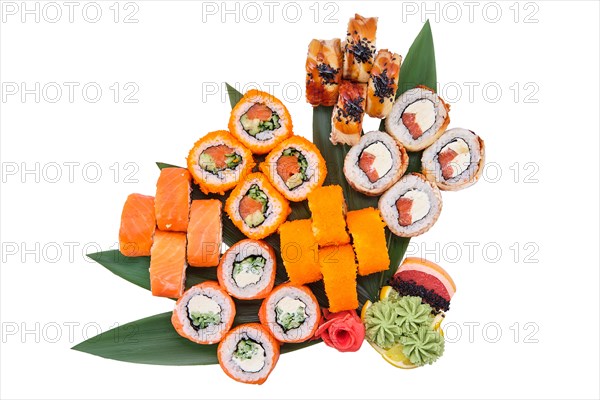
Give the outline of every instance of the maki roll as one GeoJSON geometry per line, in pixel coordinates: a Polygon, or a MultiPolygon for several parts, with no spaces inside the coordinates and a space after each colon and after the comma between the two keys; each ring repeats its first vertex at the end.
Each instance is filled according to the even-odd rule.
{"type": "Polygon", "coordinates": [[[252,173],[239,183],[231,193],[226,202],[225,209],[230,218],[240,231],[248,237],[252,239],[263,239],[276,231],[280,224],[284,222],[291,211],[289,203],[270,183],[263,173],[252,173]]]}
{"type": "Polygon", "coordinates": [[[353,310],[358,307],[357,280],[357,268],[355,260],[355,254],[351,245],[321,247],[319,249],[319,261],[323,277],[324,286],[329,305],[329,312],[335,312],[347,310],[353,310]]]}
{"type": "Polygon", "coordinates": [[[388,134],[378,131],[372,131],[362,136],[359,142],[349,150],[345,158],[343,170],[347,181],[355,190],[370,196],[380,195],[396,182],[405,173],[409,163],[409,157],[403,146],[388,134]]]}
{"type": "Polygon", "coordinates": [[[219,342],[231,328],[236,313],[235,304],[229,295],[214,281],[206,281],[190,288],[177,300],[172,316],[171,321],[176,331],[183,337],[200,344],[213,344],[219,342]]]}
{"type": "Polygon", "coordinates": [[[190,218],[187,235],[187,258],[189,266],[198,267],[213,267],[218,265],[220,256],[222,240],[222,201],[213,199],[208,199],[204,200],[193,200],[191,205],[190,218]]]}
{"type": "Polygon", "coordinates": [[[292,123],[290,115],[284,104],[278,99],[268,93],[252,89],[243,96],[232,110],[228,126],[230,133],[255,154],[265,154],[271,151],[278,143],[292,135],[292,123]]]}
{"type": "Polygon", "coordinates": [[[422,159],[423,172],[428,179],[435,182],[440,189],[455,191],[471,186],[479,179],[483,171],[485,152],[483,140],[472,131],[460,128],[454,128],[447,131],[432,145],[423,152],[422,159]]]}
{"type": "Polygon", "coordinates": [[[296,202],[305,200],[310,192],[316,188],[322,186],[327,173],[326,164],[317,147],[305,138],[298,136],[294,136],[282,142],[274,148],[260,165],[261,170],[275,187],[286,199],[296,202]]]}
{"type": "Polygon", "coordinates": [[[409,151],[419,151],[429,146],[444,132],[450,121],[448,112],[450,108],[433,90],[424,86],[419,86],[405,92],[397,99],[385,121],[386,131],[397,139],[409,151]]]}
{"type": "Polygon", "coordinates": [[[347,209],[342,189],[339,185],[322,186],[308,195],[308,203],[312,216],[312,233],[319,246],[327,246],[345,244],[350,243],[350,237],[346,230],[345,216],[347,209]]]}
{"type": "Polygon", "coordinates": [[[275,339],[282,343],[297,343],[306,341],[312,338],[319,325],[321,317],[320,307],[318,301],[308,287],[304,286],[295,286],[289,283],[277,286],[263,302],[259,311],[259,317],[262,324],[268,329],[275,339]]]}
{"type": "Polygon", "coordinates": [[[123,207],[119,235],[119,249],[122,255],[130,257],[147,256],[150,255],[156,224],[154,204],[154,197],[134,193],[129,195],[123,207]]]}
{"type": "Polygon", "coordinates": [[[329,40],[321,40],[313,39],[309,45],[306,66],[306,98],[309,103],[314,106],[322,105],[327,106],[332,106],[336,104],[339,92],[339,85],[341,80],[342,72],[341,73],[343,58],[341,48],[340,39],[335,39],[329,40]]]}
{"type": "Polygon", "coordinates": [[[362,276],[374,273],[389,270],[390,262],[385,231],[385,224],[382,220],[378,210],[372,207],[348,212],[347,217],[348,228],[353,240],[353,246],[358,262],[358,274],[362,276]]]}
{"type": "Polygon", "coordinates": [[[337,103],[332,112],[332,128],[330,140],[334,144],[344,144],[355,145],[359,140],[362,129],[362,123],[366,104],[367,86],[365,83],[355,83],[346,80],[342,80],[337,103]]]}
{"type": "Polygon", "coordinates": [[[190,208],[191,176],[187,169],[179,168],[165,168],[161,170],[156,186],[155,207],[155,212],[158,229],[165,231],[187,232],[190,208]]]}
{"type": "Polygon", "coordinates": [[[217,355],[219,363],[224,372],[231,378],[241,383],[256,384],[261,384],[265,382],[277,363],[280,353],[280,345],[272,336],[267,329],[258,323],[246,323],[238,326],[231,330],[223,339],[220,343],[217,350],[217,355]]]}
{"type": "Polygon", "coordinates": [[[318,281],[322,279],[318,257],[318,244],[313,235],[312,228],[312,224],[310,219],[288,221],[282,224],[279,229],[281,247],[280,252],[286,271],[291,283],[295,285],[301,285],[318,281]]]}
{"type": "Polygon", "coordinates": [[[397,92],[402,57],[398,54],[389,52],[388,50],[382,49],[377,53],[368,83],[367,93],[366,112],[369,116],[382,119],[388,116],[392,108],[397,92]]]}
{"type": "Polygon", "coordinates": [[[274,285],[276,270],[276,262],[274,250],[269,245],[262,241],[258,240],[245,239],[236,243],[225,252],[217,269],[217,277],[220,285],[232,296],[241,300],[262,299],[271,291],[274,285]]]}
{"type": "Polygon", "coordinates": [[[255,164],[251,152],[245,147],[227,131],[222,130],[208,133],[195,143],[187,158],[187,166],[194,180],[205,194],[212,193],[224,194],[224,192],[231,189],[252,170],[255,164]]]}
{"type": "Polygon", "coordinates": [[[392,232],[398,236],[405,237],[411,237],[419,235],[430,229],[438,219],[442,206],[442,199],[439,189],[422,175],[417,173],[410,173],[403,177],[379,198],[379,209],[384,221],[392,232]]]}
{"type": "Polygon", "coordinates": [[[346,40],[343,47],[344,51],[343,78],[357,82],[366,83],[369,79],[369,74],[373,66],[373,60],[375,53],[377,22],[378,18],[365,18],[355,13],[355,17],[350,19],[348,26],[346,40]]]}
{"type": "Polygon", "coordinates": [[[156,230],[152,247],[151,252],[149,272],[150,276],[151,292],[155,296],[174,298],[178,298],[183,294],[186,275],[186,234],[181,232],[172,232],[156,230]]]}

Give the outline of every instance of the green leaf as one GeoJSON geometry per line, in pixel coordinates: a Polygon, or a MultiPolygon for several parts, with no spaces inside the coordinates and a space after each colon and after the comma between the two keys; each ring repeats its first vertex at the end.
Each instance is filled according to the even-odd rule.
{"type": "MultiPolygon", "coordinates": [[[[194,343],[182,337],[176,332],[171,323],[171,312],[166,312],[122,325],[87,340],[73,347],[75,350],[110,359],[135,363],[162,365],[197,365],[218,364],[216,355],[217,345],[202,345],[194,343]]],[[[259,303],[251,301],[252,305],[237,309],[234,325],[256,321],[259,303]]],[[[310,341],[303,343],[282,345],[281,352],[287,353],[319,343],[319,341],[310,341]]]]}
{"type": "Polygon", "coordinates": [[[433,39],[429,21],[426,22],[411,46],[401,66],[399,83],[396,97],[407,91],[419,85],[423,85],[428,87],[435,91],[437,86],[436,65],[433,39]]]}

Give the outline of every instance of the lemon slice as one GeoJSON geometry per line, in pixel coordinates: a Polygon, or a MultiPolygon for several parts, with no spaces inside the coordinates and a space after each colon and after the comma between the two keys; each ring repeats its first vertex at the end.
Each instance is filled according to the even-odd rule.
{"type": "Polygon", "coordinates": [[[386,298],[392,293],[394,289],[390,286],[383,286],[380,291],[380,300],[384,300],[386,298]]]}
{"type": "Polygon", "coordinates": [[[399,368],[406,369],[412,369],[417,367],[416,365],[412,364],[408,358],[407,358],[403,352],[403,347],[401,344],[397,344],[389,349],[390,350],[385,350],[381,353],[383,358],[389,363],[394,366],[399,368]]]}
{"type": "Polygon", "coordinates": [[[366,312],[369,307],[372,306],[373,303],[369,300],[367,300],[364,304],[360,315],[361,321],[362,319],[363,323],[366,317],[366,312]]]}

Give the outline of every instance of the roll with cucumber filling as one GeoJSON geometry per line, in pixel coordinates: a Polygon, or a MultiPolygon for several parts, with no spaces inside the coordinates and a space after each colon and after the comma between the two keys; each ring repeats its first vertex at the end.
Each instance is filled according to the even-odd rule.
{"type": "Polygon", "coordinates": [[[232,134],[255,154],[265,154],[272,150],[276,145],[287,138],[292,135],[292,125],[291,118],[287,109],[281,101],[268,93],[256,90],[251,90],[246,93],[234,107],[231,113],[229,124],[229,129],[232,134]]]}
{"type": "Polygon", "coordinates": [[[429,146],[444,132],[450,121],[448,113],[449,107],[433,90],[423,86],[419,86],[403,93],[395,102],[390,113],[386,119],[386,131],[397,139],[409,151],[419,151],[429,146]]]}
{"type": "Polygon", "coordinates": [[[188,168],[194,180],[204,193],[223,193],[232,188],[251,171],[255,164],[251,152],[227,131],[216,131],[207,134],[195,143],[188,156],[187,160],[188,168]]]}
{"type": "Polygon", "coordinates": [[[423,172],[429,180],[435,181],[439,188],[443,190],[459,190],[473,185],[480,177],[483,171],[485,152],[483,140],[472,131],[460,128],[454,128],[447,131],[427,149],[423,152],[422,159],[423,172]]]}
{"type": "Polygon", "coordinates": [[[382,195],[379,201],[379,208],[384,221],[392,232],[398,236],[405,237],[411,237],[419,235],[430,229],[436,221],[441,211],[442,205],[441,195],[437,186],[427,180],[422,174],[412,173],[401,178],[398,182],[382,195]]]}
{"type": "Polygon", "coordinates": [[[220,284],[230,295],[241,300],[260,299],[264,298],[273,288],[276,270],[275,263],[275,254],[273,249],[265,242],[258,240],[245,239],[235,244],[229,248],[223,256],[217,270],[217,276],[220,284]]]}
{"type": "Polygon", "coordinates": [[[272,150],[266,158],[264,162],[260,164],[260,168],[270,181],[284,197],[291,201],[301,201],[305,199],[312,190],[322,185],[327,172],[325,162],[317,147],[304,138],[299,136],[294,136],[281,143],[272,150]]]}
{"type": "Polygon", "coordinates": [[[240,325],[230,331],[224,339],[220,343],[217,350],[217,356],[221,367],[226,374],[233,379],[242,383],[257,384],[262,384],[266,380],[278,361],[280,350],[279,344],[262,325],[255,323],[249,323],[240,325]]]}
{"type": "Polygon", "coordinates": [[[267,217],[267,213],[269,200],[267,196],[257,184],[253,184],[246,193],[239,203],[239,213],[244,222],[248,227],[253,228],[257,227],[263,223],[267,217]]]}
{"type": "Polygon", "coordinates": [[[374,196],[379,195],[400,179],[407,169],[409,160],[406,151],[402,145],[385,132],[373,131],[362,136],[359,142],[348,151],[344,163],[344,173],[349,184],[356,190],[368,195],[374,196]]]}
{"type": "Polygon", "coordinates": [[[318,326],[320,319],[320,310],[318,302],[310,290],[305,286],[295,286],[288,283],[276,287],[263,302],[259,314],[260,321],[271,333],[277,340],[283,343],[293,343],[302,342],[310,339],[314,334],[318,326]]]}
{"type": "Polygon", "coordinates": [[[180,335],[194,342],[202,344],[210,344],[219,342],[232,326],[235,315],[235,306],[230,296],[215,281],[206,281],[187,290],[177,302],[172,317],[172,324],[180,335]]]}

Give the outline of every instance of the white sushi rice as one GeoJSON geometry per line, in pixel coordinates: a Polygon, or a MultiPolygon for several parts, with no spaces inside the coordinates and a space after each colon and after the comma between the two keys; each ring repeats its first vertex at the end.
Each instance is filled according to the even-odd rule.
{"type": "Polygon", "coordinates": [[[461,128],[454,128],[446,131],[428,148],[423,152],[422,159],[422,164],[423,172],[429,180],[435,181],[439,188],[443,190],[459,190],[473,185],[480,177],[483,171],[484,161],[485,157],[484,150],[484,142],[473,132],[469,130],[461,128]],[[462,139],[467,145],[469,149],[470,161],[467,167],[464,165],[459,166],[462,172],[451,178],[445,179],[442,174],[442,168],[439,162],[439,153],[449,144],[458,139],[462,139]]]}
{"type": "Polygon", "coordinates": [[[269,169],[269,173],[271,180],[279,191],[283,193],[287,198],[300,200],[305,198],[319,183],[319,175],[321,172],[318,167],[320,161],[318,156],[312,151],[307,149],[303,146],[295,143],[289,147],[293,148],[300,152],[306,159],[308,165],[306,171],[307,180],[300,185],[292,189],[289,189],[285,182],[281,177],[277,171],[277,161],[283,156],[283,152],[272,158],[272,162],[268,165],[269,169]]]}
{"type": "Polygon", "coordinates": [[[353,188],[368,195],[379,195],[400,179],[408,167],[408,156],[402,145],[385,132],[375,131],[371,131],[362,136],[358,144],[352,147],[348,152],[345,158],[343,170],[347,181],[353,188]],[[381,142],[389,151],[392,161],[392,168],[375,182],[371,182],[364,171],[359,166],[360,156],[367,147],[376,142],[381,142]]]}
{"type": "Polygon", "coordinates": [[[244,103],[240,104],[239,108],[234,109],[235,114],[231,117],[235,119],[236,130],[244,135],[249,145],[263,146],[279,142],[281,137],[285,137],[291,129],[291,121],[287,119],[285,107],[272,100],[272,96],[266,96],[256,95],[254,96],[244,98],[244,103]],[[241,117],[248,112],[249,109],[257,103],[261,103],[264,104],[278,115],[280,127],[274,130],[267,130],[259,133],[254,137],[245,131],[240,121],[241,117]]]}
{"type": "Polygon", "coordinates": [[[252,242],[244,241],[243,242],[233,245],[225,255],[222,261],[223,275],[224,278],[222,283],[224,287],[232,296],[242,300],[254,297],[258,293],[268,287],[270,283],[270,278],[274,273],[275,269],[275,261],[271,256],[268,251],[256,243],[252,242]],[[257,282],[249,284],[243,287],[239,286],[233,276],[234,263],[242,261],[248,257],[257,255],[265,258],[266,262],[261,275],[257,282]]]}
{"type": "Polygon", "coordinates": [[[224,296],[222,292],[209,287],[205,288],[192,287],[184,293],[181,299],[177,304],[175,308],[175,312],[183,327],[183,331],[189,336],[207,343],[218,343],[228,331],[227,323],[230,319],[233,311],[230,307],[229,299],[224,296]],[[208,325],[205,329],[200,329],[196,330],[190,319],[188,309],[188,305],[194,296],[203,295],[214,301],[220,308],[220,316],[221,322],[217,324],[208,325]]]}
{"type": "Polygon", "coordinates": [[[253,383],[268,376],[277,361],[277,357],[273,357],[275,350],[267,337],[265,332],[250,326],[243,326],[233,329],[221,343],[218,350],[221,363],[221,367],[241,381],[248,383],[253,383]],[[240,341],[250,339],[260,345],[264,351],[264,354],[259,354],[258,360],[254,360],[254,365],[248,363],[252,370],[259,369],[254,372],[249,372],[241,367],[239,360],[234,359],[234,354],[240,341]]]}
{"type": "Polygon", "coordinates": [[[415,173],[404,175],[399,181],[380,197],[379,204],[379,208],[382,218],[392,232],[398,236],[405,237],[411,237],[419,235],[425,232],[431,228],[438,218],[442,208],[442,202],[441,195],[437,186],[425,179],[423,175],[415,173]],[[400,225],[399,220],[399,213],[396,205],[396,201],[408,192],[413,190],[417,190],[426,194],[429,201],[429,209],[424,217],[407,226],[400,225]]]}
{"type": "Polygon", "coordinates": [[[402,143],[407,150],[412,151],[417,151],[426,148],[440,136],[448,123],[448,113],[445,105],[435,92],[425,88],[414,88],[403,93],[396,101],[392,108],[391,112],[385,120],[386,131],[402,143]],[[432,126],[425,130],[419,138],[414,139],[402,120],[402,116],[404,112],[408,107],[422,99],[428,100],[433,104],[435,115],[435,119],[432,126]]]}
{"type": "Polygon", "coordinates": [[[281,342],[299,341],[303,341],[308,339],[316,324],[319,324],[318,315],[319,305],[304,291],[292,286],[281,287],[274,292],[265,300],[267,302],[262,306],[266,308],[266,321],[269,329],[275,338],[281,342]],[[287,297],[294,300],[298,300],[305,305],[304,311],[306,316],[305,320],[299,327],[285,331],[281,325],[277,321],[277,316],[276,309],[280,301],[287,297]]]}
{"type": "Polygon", "coordinates": [[[223,140],[215,140],[204,143],[188,155],[194,162],[193,167],[195,174],[203,179],[207,184],[218,185],[225,183],[236,182],[241,178],[240,175],[245,169],[249,161],[247,157],[244,156],[245,150],[240,146],[235,145],[229,141],[223,140]],[[215,174],[205,170],[199,165],[199,159],[201,154],[208,148],[219,145],[224,145],[233,149],[235,153],[236,153],[242,157],[242,162],[232,169],[227,169],[219,171],[215,174]]]}

